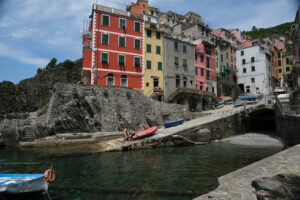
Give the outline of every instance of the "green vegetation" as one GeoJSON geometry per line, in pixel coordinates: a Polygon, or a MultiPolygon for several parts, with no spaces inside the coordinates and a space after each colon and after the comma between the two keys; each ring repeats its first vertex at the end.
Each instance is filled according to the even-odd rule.
{"type": "Polygon", "coordinates": [[[46,67],[47,68],[54,68],[56,65],[57,59],[56,58],[52,58],[51,60],[46,67]]]}
{"type": "Polygon", "coordinates": [[[54,87],[52,90],[53,94],[54,93],[56,92],[56,88],[54,87]]]}
{"type": "Polygon", "coordinates": [[[78,92],[76,88],[73,88],[72,93],[74,97],[77,97],[78,96],[78,92]]]}
{"type": "Polygon", "coordinates": [[[100,108],[100,101],[98,99],[94,98],[93,97],[92,102],[95,107],[96,108],[100,108]]]}
{"type": "Polygon", "coordinates": [[[245,35],[249,35],[252,39],[263,38],[274,35],[284,36],[289,37],[290,35],[290,31],[292,23],[293,24],[292,22],[289,22],[285,23],[278,25],[274,27],[266,28],[262,28],[256,29],[256,27],[254,27],[253,26],[252,31],[244,32],[245,35]]]}
{"type": "Polygon", "coordinates": [[[258,108],[263,108],[267,105],[263,104],[261,104],[256,107],[258,108]]]}
{"type": "Polygon", "coordinates": [[[232,81],[221,81],[220,84],[224,93],[225,96],[230,96],[234,98],[235,99],[241,94],[241,90],[237,84],[232,81]]]}
{"type": "Polygon", "coordinates": [[[126,93],[127,99],[131,99],[131,95],[130,91],[127,91],[126,93]]]}
{"type": "Polygon", "coordinates": [[[103,94],[105,97],[108,97],[108,92],[109,91],[105,90],[104,89],[103,94]]]}

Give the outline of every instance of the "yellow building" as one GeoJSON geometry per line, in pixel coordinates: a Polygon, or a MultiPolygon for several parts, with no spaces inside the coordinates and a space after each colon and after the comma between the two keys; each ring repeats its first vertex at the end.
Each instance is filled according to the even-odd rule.
{"type": "Polygon", "coordinates": [[[278,77],[280,85],[281,86],[285,86],[287,82],[288,78],[288,75],[292,72],[293,64],[293,55],[287,53],[283,51],[279,52],[278,53],[278,77]]]}
{"type": "Polygon", "coordinates": [[[150,22],[145,22],[145,36],[144,59],[145,65],[144,63],[145,68],[144,73],[144,95],[149,97],[153,97],[160,101],[163,101],[164,81],[164,47],[163,42],[164,36],[162,31],[157,28],[157,25],[150,22]]]}

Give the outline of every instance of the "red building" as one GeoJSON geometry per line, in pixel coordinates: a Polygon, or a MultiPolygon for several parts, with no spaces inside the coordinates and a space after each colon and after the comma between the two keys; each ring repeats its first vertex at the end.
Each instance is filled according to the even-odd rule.
{"type": "Polygon", "coordinates": [[[215,53],[215,47],[211,44],[202,40],[203,39],[200,39],[193,42],[196,46],[195,57],[195,64],[196,70],[195,68],[196,80],[196,86],[198,90],[207,91],[211,92],[216,93],[217,85],[216,74],[215,53]]]}
{"type": "Polygon", "coordinates": [[[137,0],[136,4],[135,2],[134,4],[132,1],[130,6],[127,6],[127,11],[129,11],[133,13],[142,14],[149,14],[148,0],[137,0]]]}
{"type": "Polygon", "coordinates": [[[130,87],[136,89],[143,89],[143,71],[144,67],[143,54],[144,39],[143,35],[144,31],[144,24],[142,15],[135,14],[128,12],[102,6],[98,5],[93,5],[93,9],[90,21],[90,26],[89,30],[90,34],[84,34],[83,41],[84,46],[83,51],[83,76],[86,77],[91,85],[104,85],[130,87]]]}

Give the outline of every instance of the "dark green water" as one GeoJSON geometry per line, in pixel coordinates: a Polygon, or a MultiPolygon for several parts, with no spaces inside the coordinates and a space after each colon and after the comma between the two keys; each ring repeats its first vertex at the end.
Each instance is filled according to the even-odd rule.
{"type": "Polygon", "coordinates": [[[166,148],[151,150],[145,150],[129,152],[122,152],[95,154],[82,156],[54,157],[49,158],[45,152],[42,154],[35,150],[20,150],[12,148],[5,148],[0,151],[0,169],[1,173],[42,173],[53,163],[57,179],[50,184],[49,191],[52,200],[73,200],[124,199],[172,199],[177,200],[191,199],[202,194],[209,192],[217,187],[217,178],[225,174],[250,164],[261,159],[271,155],[279,151],[278,149],[259,149],[234,146],[227,144],[212,144],[210,145],[185,147],[177,148],[166,148]]]}

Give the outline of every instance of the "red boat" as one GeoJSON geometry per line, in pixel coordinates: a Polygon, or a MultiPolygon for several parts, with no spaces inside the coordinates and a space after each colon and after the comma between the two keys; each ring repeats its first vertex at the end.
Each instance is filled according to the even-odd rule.
{"type": "Polygon", "coordinates": [[[144,131],[136,133],[131,137],[132,140],[136,140],[140,139],[154,135],[155,131],[156,132],[158,128],[159,127],[155,126],[153,127],[152,127],[144,131]]]}

